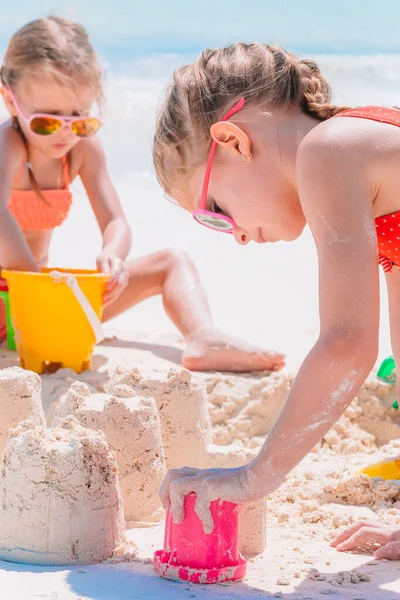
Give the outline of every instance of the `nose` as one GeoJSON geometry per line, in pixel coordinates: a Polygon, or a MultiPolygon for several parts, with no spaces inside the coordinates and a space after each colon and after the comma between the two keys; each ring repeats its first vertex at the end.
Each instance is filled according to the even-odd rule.
{"type": "Polygon", "coordinates": [[[245,245],[249,243],[250,239],[250,238],[248,234],[243,228],[239,227],[235,227],[234,234],[235,239],[237,243],[241,245],[245,245]]]}

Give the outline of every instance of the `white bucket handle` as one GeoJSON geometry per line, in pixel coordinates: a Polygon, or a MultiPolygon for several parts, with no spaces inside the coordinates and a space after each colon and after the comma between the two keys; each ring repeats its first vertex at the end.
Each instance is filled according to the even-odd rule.
{"type": "Polygon", "coordinates": [[[86,316],[95,336],[96,344],[98,344],[105,339],[105,335],[101,323],[95,311],[80,287],[76,277],[69,273],[63,273],[55,270],[50,272],[50,276],[55,282],[64,283],[69,287],[77,300],[86,316]]]}

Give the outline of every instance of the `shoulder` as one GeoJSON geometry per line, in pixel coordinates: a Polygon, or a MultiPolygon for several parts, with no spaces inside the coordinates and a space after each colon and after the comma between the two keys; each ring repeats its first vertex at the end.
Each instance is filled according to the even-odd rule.
{"type": "Polygon", "coordinates": [[[98,136],[95,135],[89,138],[81,140],[80,149],[82,154],[82,158],[84,162],[92,161],[96,162],[97,161],[101,162],[105,160],[105,154],[104,149],[98,136]]]}
{"type": "Polygon", "coordinates": [[[87,169],[100,169],[105,163],[105,155],[103,147],[97,136],[90,137],[92,138],[83,139],[71,150],[70,155],[71,172],[74,177],[82,174],[82,171],[87,171],[87,169]]]}
{"type": "MultiPolygon", "coordinates": [[[[333,240],[347,240],[356,235],[360,226],[370,221],[376,175],[374,155],[376,148],[371,150],[371,137],[364,134],[357,124],[351,123],[347,124],[347,119],[338,118],[316,125],[301,142],[296,158],[296,178],[300,202],[306,218],[315,239],[324,244],[333,240]]],[[[361,231],[359,238],[366,233],[361,231]]]]}
{"type": "Polygon", "coordinates": [[[365,131],[360,120],[340,118],[333,118],[317,124],[304,138],[299,146],[297,156],[297,165],[306,166],[308,157],[320,162],[328,157],[338,159],[336,160],[346,159],[360,149],[360,143],[365,136],[365,131]]]}
{"type": "Polygon", "coordinates": [[[296,174],[299,187],[308,190],[314,185],[326,187],[333,184],[338,191],[350,183],[353,186],[358,185],[364,187],[370,183],[376,158],[376,145],[371,143],[371,132],[360,119],[332,118],[315,126],[305,137],[299,145],[296,157],[296,174]]]}
{"type": "Polygon", "coordinates": [[[0,169],[3,170],[4,168],[11,169],[14,176],[20,167],[22,162],[26,157],[26,151],[25,146],[20,134],[16,131],[9,121],[0,124],[0,169]]]}
{"type": "Polygon", "coordinates": [[[327,159],[334,160],[333,164],[346,164],[350,166],[355,162],[359,162],[362,157],[365,172],[371,167],[371,162],[380,158],[381,154],[390,152],[393,146],[399,146],[400,127],[366,118],[333,117],[316,125],[305,137],[298,148],[297,163],[299,167],[306,167],[310,158],[320,164],[327,159]]]}

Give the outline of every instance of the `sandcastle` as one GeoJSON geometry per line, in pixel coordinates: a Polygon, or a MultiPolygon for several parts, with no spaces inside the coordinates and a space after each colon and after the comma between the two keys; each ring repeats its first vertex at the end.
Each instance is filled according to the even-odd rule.
{"type": "Polygon", "coordinates": [[[131,395],[133,390],[137,395],[154,398],[160,417],[163,445],[168,470],[188,465],[198,468],[204,468],[207,463],[207,448],[212,442],[212,431],[208,408],[207,392],[202,384],[194,380],[191,373],[184,369],[177,370],[171,369],[168,373],[154,371],[143,373],[136,369],[130,371],[119,369],[112,376],[109,385],[109,391],[116,396],[127,394],[131,395]]]}
{"type": "Polygon", "coordinates": [[[119,481],[122,493],[125,519],[128,522],[155,522],[164,517],[158,493],[159,488],[166,472],[158,412],[153,398],[133,397],[133,390],[125,390],[125,397],[112,396],[103,393],[91,394],[86,384],[77,381],[62,398],[56,409],[52,426],[57,426],[62,418],[73,415],[83,427],[95,430],[101,430],[110,446],[115,451],[118,464],[119,481]]]}
{"type": "Polygon", "coordinates": [[[122,503],[117,476],[117,463],[115,453],[111,451],[103,434],[82,428],[74,418],[69,417],[62,422],[60,428],[46,429],[29,421],[24,422],[10,432],[2,464],[2,476],[0,480],[0,559],[42,565],[87,564],[99,562],[111,556],[115,549],[124,545],[125,536],[122,503]]]}
{"type": "Polygon", "coordinates": [[[27,419],[32,419],[34,424],[45,426],[45,420],[41,400],[41,390],[40,379],[38,375],[32,372],[26,371],[17,367],[13,367],[0,370],[0,456],[2,455],[6,442],[9,429],[16,427],[19,423],[27,419]]]}
{"type": "MultiPolygon", "coordinates": [[[[5,439],[8,429],[26,418],[31,418],[10,431],[3,457],[0,484],[0,558],[36,564],[81,564],[98,562],[125,548],[124,523],[149,524],[163,518],[158,492],[167,468],[178,468],[186,465],[201,468],[236,467],[247,463],[257,454],[257,448],[242,445],[246,436],[250,437],[254,429],[260,435],[268,425],[272,415],[283,402],[288,380],[269,382],[263,377],[264,396],[274,400],[274,404],[266,409],[258,400],[239,410],[234,411],[235,398],[228,402],[230,440],[221,438],[221,430],[217,430],[217,441],[226,445],[213,444],[213,427],[210,417],[209,395],[203,382],[184,369],[161,372],[117,369],[111,377],[104,393],[91,393],[86,384],[76,381],[60,400],[54,416],[52,429],[46,429],[40,397],[40,379],[33,373],[14,368],[0,371],[0,400],[6,408],[0,414],[0,442],[5,439]],[[226,443],[236,438],[235,444],[226,443]]],[[[266,508],[264,499],[241,507],[239,545],[242,553],[248,555],[260,554],[266,546],[266,508]]],[[[218,415],[211,409],[214,424],[218,415]]]]}
{"type": "MultiPolygon", "coordinates": [[[[241,553],[246,556],[260,554],[266,549],[267,511],[266,498],[252,502],[241,507],[239,517],[239,548],[241,553]]],[[[208,468],[233,468],[245,465],[249,462],[257,455],[258,451],[254,449],[239,448],[234,446],[223,446],[211,445],[208,450],[208,468]]]]}
{"type": "MultiPolygon", "coordinates": [[[[246,464],[257,454],[257,450],[241,448],[234,445],[218,446],[212,443],[212,430],[208,407],[207,393],[203,383],[195,380],[190,372],[184,369],[178,370],[170,370],[167,374],[154,371],[145,374],[136,369],[129,371],[121,369],[115,372],[110,381],[109,390],[115,394],[131,394],[132,390],[141,395],[151,395],[155,400],[160,414],[163,442],[168,468],[179,468],[183,466],[191,466],[199,468],[236,467],[246,464]]],[[[249,504],[242,508],[239,521],[239,543],[242,554],[253,555],[263,552],[266,546],[266,503],[264,499],[249,504]]]]}

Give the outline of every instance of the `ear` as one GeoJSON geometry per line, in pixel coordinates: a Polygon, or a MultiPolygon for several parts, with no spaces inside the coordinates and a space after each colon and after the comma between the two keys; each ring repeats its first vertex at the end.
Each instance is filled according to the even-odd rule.
{"type": "Polygon", "coordinates": [[[9,111],[12,117],[16,117],[17,116],[17,112],[13,102],[10,95],[9,91],[6,86],[2,85],[0,89],[1,95],[2,95],[7,108],[9,111]]]}
{"type": "Polygon", "coordinates": [[[210,133],[214,141],[221,146],[231,150],[240,155],[243,155],[248,160],[252,157],[251,150],[252,145],[251,140],[247,134],[238,126],[228,121],[221,121],[212,125],[210,129],[210,133]]]}

